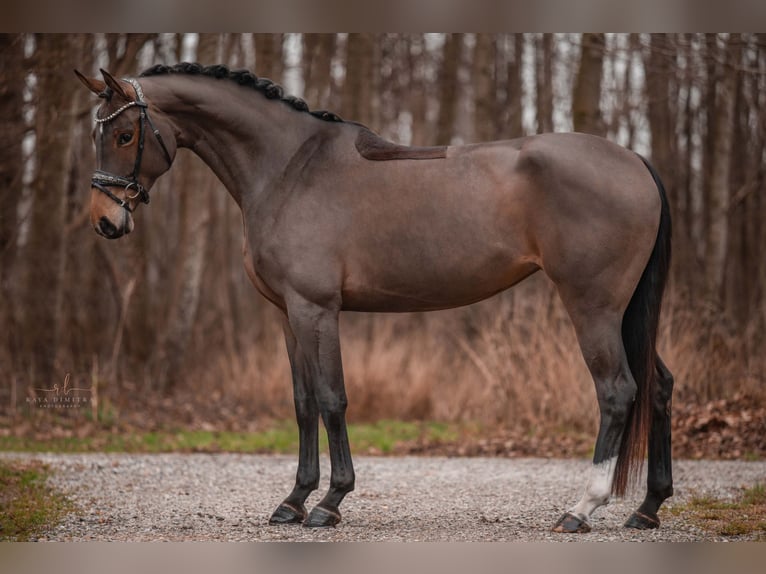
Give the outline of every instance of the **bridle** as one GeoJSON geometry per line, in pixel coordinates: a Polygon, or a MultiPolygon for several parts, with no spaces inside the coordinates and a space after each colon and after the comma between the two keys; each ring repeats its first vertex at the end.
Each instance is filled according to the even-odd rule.
{"type": "Polygon", "coordinates": [[[168,165],[172,164],[172,158],[165,145],[161,135],[149,116],[141,87],[137,80],[130,78],[124,79],[134,87],[136,99],[125,104],[104,118],[95,118],[96,124],[104,124],[110,122],[126,110],[134,106],[139,108],[140,112],[138,148],[132,172],[126,177],[109,173],[101,170],[95,170],[91,180],[91,185],[106,195],[129,212],[134,212],[127,201],[118,197],[110,191],[109,187],[123,187],[126,191],[126,196],[129,201],[137,198],[143,203],[148,204],[150,200],[148,191],[138,181],[144,147],[145,124],[148,123],[157,140],[161,147],[168,165]],[[131,195],[130,188],[135,189],[135,193],[131,195]]]}

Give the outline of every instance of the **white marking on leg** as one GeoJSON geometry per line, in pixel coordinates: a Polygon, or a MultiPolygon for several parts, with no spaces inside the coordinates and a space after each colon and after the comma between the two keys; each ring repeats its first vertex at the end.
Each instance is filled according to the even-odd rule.
{"type": "Polygon", "coordinates": [[[608,503],[610,497],[617,457],[614,457],[610,459],[592,466],[585,492],[580,500],[569,512],[588,522],[591,515],[597,508],[608,503]]]}

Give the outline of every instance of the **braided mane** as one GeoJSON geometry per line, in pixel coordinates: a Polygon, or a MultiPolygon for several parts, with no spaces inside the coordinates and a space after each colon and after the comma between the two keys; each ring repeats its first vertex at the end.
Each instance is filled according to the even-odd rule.
{"type": "Polygon", "coordinates": [[[218,65],[204,66],[198,63],[184,62],[170,66],[158,64],[151,67],[140,73],[141,77],[176,74],[199,75],[219,79],[226,79],[256,90],[269,99],[277,99],[289,105],[296,110],[308,113],[324,121],[337,122],[344,122],[339,116],[331,112],[322,110],[316,111],[310,111],[305,101],[300,98],[290,95],[285,95],[282,87],[267,78],[259,78],[253,73],[246,69],[231,70],[225,65],[218,65]]]}

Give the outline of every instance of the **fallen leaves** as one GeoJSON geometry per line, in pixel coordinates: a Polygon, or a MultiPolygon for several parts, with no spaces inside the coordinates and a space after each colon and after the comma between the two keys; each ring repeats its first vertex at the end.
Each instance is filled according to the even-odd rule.
{"type": "Polygon", "coordinates": [[[756,459],[766,457],[766,406],[752,397],[737,393],[730,399],[718,400],[699,405],[691,403],[674,405],[673,440],[674,455],[678,457],[697,459],[705,458],[720,459],[756,459]]]}

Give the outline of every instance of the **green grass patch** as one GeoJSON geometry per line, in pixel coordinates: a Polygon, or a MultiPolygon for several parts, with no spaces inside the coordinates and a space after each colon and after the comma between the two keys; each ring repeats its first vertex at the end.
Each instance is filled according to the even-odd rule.
{"type": "Polygon", "coordinates": [[[72,505],[66,498],[49,487],[45,482],[49,472],[45,465],[36,461],[0,461],[0,541],[27,541],[54,525],[68,512],[72,510],[72,505]]]}
{"type": "Polygon", "coordinates": [[[742,504],[749,506],[766,506],[766,486],[763,484],[757,484],[754,486],[745,490],[742,499],[742,504]]]}
{"type": "Polygon", "coordinates": [[[740,495],[734,500],[720,500],[708,495],[692,497],[687,503],[674,505],[667,511],[674,516],[685,518],[702,528],[720,535],[733,537],[738,536],[753,535],[756,539],[762,541],[766,540],[766,486],[759,483],[752,487],[744,489],[740,495]]]}
{"type": "MultiPolygon", "coordinates": [[[[214,452],[279,453],[284,454],[297,453],[299,444],[297,425],[292,422],[282,422],[260,432],[243,432],[188,430],[169,430],[153,432],[123,433],[110,432],[105,430],[86,437],[53,437],[43,440],[39,440],[26,437],[0,436],[0,451],[53,452],[135,452],[148,453],[171,452],[214,452]]],[[[416,423],[385,420],[373,423],[349,425],[348,432],[352,450],[361,454],[389,454],[395,451],[399,445],[415,441],[436,442],[441,443],[455,441],[460,437],[460,429],[456,426],[443,423],[416,423]]],[[[320,450],[327,452],[326,433],[320,430],[320,450]]]]}
{"type": "Polygon", "coordinates": [[[348,426],[349,440],[353,449],[359,452],[389,454],[393,452],[398,445],[420,440],[430,442],[451,442],[457,440],[459,436],[459,431],[457,427],[442,423],[421,423],[385,420],[367,424],[356,424],[348,426]]]}

